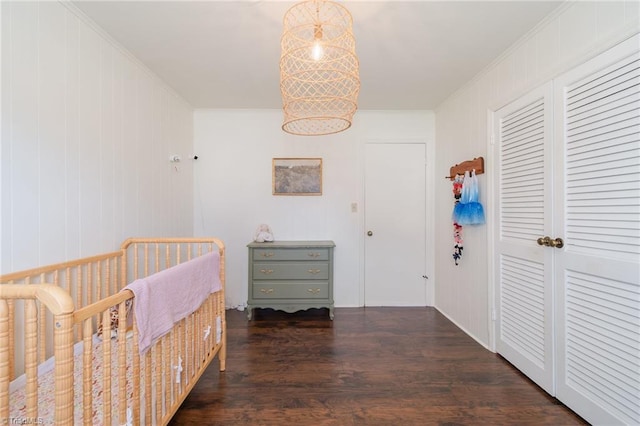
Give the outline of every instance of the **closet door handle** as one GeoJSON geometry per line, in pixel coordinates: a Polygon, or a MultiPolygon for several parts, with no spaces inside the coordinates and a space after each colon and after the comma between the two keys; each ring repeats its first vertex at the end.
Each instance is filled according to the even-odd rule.
{"type": "Polygon", "coordinates": [[[563,239],[558,237],[552,240],[550,238],[550,244],[548,244],[552,247],[560,249],[561,248],[564,246],[564,242],[563,239]]]}
{"type": "Polygon", "coordinates": [[[562,248],[564,246],[564,242],[562,238],[557,237],[559,238],[551,239],[550,237],[546,236],[545,237],[541,237],[537,239],[537,244],[542,246],[558,248],[562,248]]]}
{"type": "Polygon", "coordinates": [[[541,246],[547,246],[547,247],[551,245],[551,238],[547,236],[543,237],[541,237],[537,239],[537,244],[541,246]]]}

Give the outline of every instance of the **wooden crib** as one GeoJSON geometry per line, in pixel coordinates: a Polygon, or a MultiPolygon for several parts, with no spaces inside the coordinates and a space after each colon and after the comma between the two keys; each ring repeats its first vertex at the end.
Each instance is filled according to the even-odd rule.
{"type": "MultiPolygon", "coordinates": [[[[218,238],[155,238],[151,239],[130,239],[124,242],[119,251],[0,276],[0,403],[0,424],[29,423],[65,425],[78,424],[167,424],[214,357],[218,356],[221,371],[225,370],[226,346],[226,331],[224,293],[225,273],[225,246],[218,238]],[[129,312],[134,294],[129,290],[120,291],[129,283],[211,252],[219,252],[221,290],[210,294],[203,304],[192,314],[176,323],[169,333],[155,341],[150,349],[141,356],[138,349],[138,331],[133,311],[129,312]]],[[[180,288],[176,288],[176,296],[180,297],[180,288]]]]}

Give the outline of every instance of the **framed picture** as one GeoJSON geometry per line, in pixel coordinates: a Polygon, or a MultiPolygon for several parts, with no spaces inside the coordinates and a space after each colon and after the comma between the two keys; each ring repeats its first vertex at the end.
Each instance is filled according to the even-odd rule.
{"type": "Polygon", "coordinates": [[[322,158],[273,158],[272,163],[272,173],[273,195],[322,195],[322,158]]]}

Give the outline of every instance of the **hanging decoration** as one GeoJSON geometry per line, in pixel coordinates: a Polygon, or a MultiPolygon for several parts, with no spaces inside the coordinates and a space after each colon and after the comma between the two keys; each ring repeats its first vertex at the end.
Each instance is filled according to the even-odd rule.
{"type": "MultiPolygon", "coordinates": [[[[462,256],[463,249],[463,245],[462,226],[454,221],[453,226],[454,245],[453,258],[456,266],[457,265],[462,256]]],[[[460,201],[463,185],[463,181],[462,176],[458,175],[453,179],[453,193],[455,202],[454,211],[460,201]]]]}
{"type": "Polygon", "coordinates": [[[454,242],[453,258],[456,266],[462,257],[463,247],[463,225],[477,225],[485,223],[485,216],[483,207],[479,200],[479,188],[476,167],[478,167],[479,174],[484,173],[484,159],[481,157],[458,164],[450,168],[450,175],[445,178],[453,180],[453,191],[455,202],[452,215],[454,242]]]}
{"type": "Polygon", "coordinates": [[[461,195],[454,207],[453,216],[454,221],[461,225],[477,225],[485,223],[484,208],[478,200],[479,196],[478,182],[475,170],[471,171],[473,172],[466,171],[463,179],[461,195]]]}

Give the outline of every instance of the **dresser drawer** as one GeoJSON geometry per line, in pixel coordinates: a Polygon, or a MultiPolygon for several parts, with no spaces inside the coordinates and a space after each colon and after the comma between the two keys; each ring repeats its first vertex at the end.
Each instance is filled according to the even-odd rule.
{"type": "Polygon", "coordinates": [[[328,282],[262,282],[253,284],[253,299],[326,299],[329,294],[329,286],[328,282]]]}
{"type": "Polygon", "coordinates": [[[325,248],[308,248],[303,249],[299,248],[293,249],[288,249],[276,248],[272,249],[264,248],[258,248],[253,251],[254,261],[268,261],[291,260],[299,261],[310,260],[321,260],[325,261],[329,259],[329,249],[325,248]]]}
{"type": "Polygon", "coordinates": [[[329,264],[326,262],[292,262],[288,263],[280,262],[259,262],[253,264],[253,280],[284,280],[288,279],[307,280],[325,280],[329,279],[329,264]]]}

